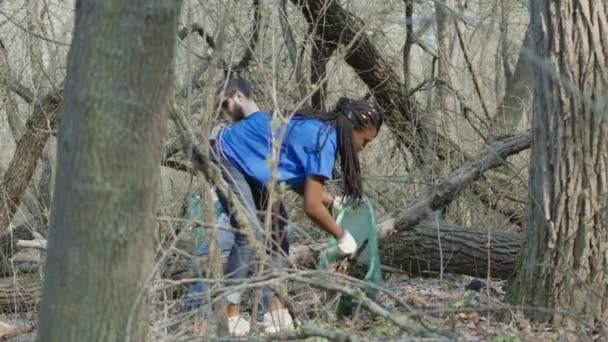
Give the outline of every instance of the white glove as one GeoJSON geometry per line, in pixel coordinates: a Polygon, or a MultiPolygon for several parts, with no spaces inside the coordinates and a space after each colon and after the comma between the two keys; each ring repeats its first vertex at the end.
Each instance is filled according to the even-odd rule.
{"type": "Polygon", "coordinates": [[[355,240],[350,233],[346,230],[344,230],[344,234],[343,235],[338,241],[338,248],[342,254],[347,255],[351,255],[355,253],[357,249],[357,244],[355,240]]]}

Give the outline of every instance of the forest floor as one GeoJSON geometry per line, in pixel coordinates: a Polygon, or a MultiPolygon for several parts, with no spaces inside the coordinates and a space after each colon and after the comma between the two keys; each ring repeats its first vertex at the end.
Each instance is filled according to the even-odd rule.
{"type": "MultiPolygon", "coordinates": [[[[504,301],[504,281],[492,281],[480,280],[465,276],[444,274],[442,279],[438,277],[411,277],[401,274],[394,274],[385,279],[384,287],[402,302],[397,304],[389,295],[380,293],[376,301],[393,314],[418,322],[422,319],[429,331],[443,331],[452,336],[448,340],[505,342],[528,341],[602,341],[600,337],[585,336],[579,331],[555,330],[552,326],[541,324],[532,324],[520,315],[507,310],[504,301]],[[498,312],[511,312],[510,318],[503,320],[498,316],[498,312]],[[478,291],[466,288],[482,284],[478,291]]],[[[383,318],[374,317],[365,310],[356,310],[351,317],[338,319],[335,314],[337,298],[327,298],[322,292],[310,291],[301,293],[293,299],[307,308],[314,306],[317,314],[310,324],[320,328],[357,337],[360,341],[430,341],[447,339],[418,338],[405,334],[394,324],[383,318]]],[[[35,314],[31,312],[26,314],[0,315],[0,321],[16,326],[33,326],[35,322],[35,314]]],[[[25,342],[34,341],[36,335],[32,330],[6,341],[25,342]]],[[[177,333],[181,336],[173,341],[198,341],[203,339],[177,333]]],[[[325,341],[324,338],[306,338],[306,341],[325,341]]],[[[267,339],[258,333],[254,333],[253,339],[267,339]]],[[[172,341],[171,336],[165,336],[162,341],[172,341]]],[[[181,324],[180,330],[190,328],[181,324]]]]}
{"type": "MultiPolygon", "coordinates": [[[[421,318],[431,330],[453,332],[452,339],[471,341],[511,342],[520,341],[554,341],[559,340],[574,341],[579,340],[578,335],[561,331],[555,331],[551,326],[542,324],[532,324],[520,315],[505,309],[504,297],[505,293],[505,281],[492,281],[480,280],[465,276],[444,274],[442,280],[438,277],[409,277],[405,275],[392,275],[385,282],[384,286],[403,302],[409,306],[408,310],[400,309],[398,304],[386,294],[379,294],[378,302],[392,312],[398,312],[407,317],[417,317],[406,312],[419,313],[421,318]],[[509,319],[502,319],[498,313],[510,312],[509,319]],[[467,289],[472,286],[478,290],[467,289]]],[[[397,340],[408,339],[397,326],[384,319],[372,319],[368,314],[334,323],[334,327],[340,327],[357,331],[363,339],[376,340],[397,340]]]]}

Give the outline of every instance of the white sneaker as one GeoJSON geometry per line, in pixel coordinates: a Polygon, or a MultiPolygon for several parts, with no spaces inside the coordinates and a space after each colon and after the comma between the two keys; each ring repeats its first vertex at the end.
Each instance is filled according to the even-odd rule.
{"type": "Polygon", "coordinates": [[[228,328],[231,335],[236,337],[248,335],[250,330],[250,324],[248,319],[241,315],[230,317],[228,319],[228,328]]]}
{"type": "Polygon", "coordinates": [[[294,328],[293,320],[288,310],[286,309],[278,309],[280,310],[270,311],[265,313],[264,316],[262,325],[263,325],[267,334],[275,334],[282,331],[286,331],[293,330],[294,328]]]}

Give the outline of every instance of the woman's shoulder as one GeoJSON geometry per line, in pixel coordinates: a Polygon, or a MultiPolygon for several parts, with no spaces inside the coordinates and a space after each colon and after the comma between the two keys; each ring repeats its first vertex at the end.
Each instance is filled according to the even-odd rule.
{"type": "Polygon", "coordinates": [[[337,146],[337,138],[336,129],[331,125],[317,119],[304,119],[300,120],[293,120],[293,130],[285,136],[290,138],[292,144],[296,144],[301,145],[312,151],[318,151],[325,148],[330,148],[337,146]]]}

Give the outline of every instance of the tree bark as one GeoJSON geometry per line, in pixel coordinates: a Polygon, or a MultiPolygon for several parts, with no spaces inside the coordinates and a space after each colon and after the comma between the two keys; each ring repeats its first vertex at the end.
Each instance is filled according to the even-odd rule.
{"type": "Polygon", "coordinates": [[[381,259],[383,264],[401,269],[411,274],[419,274],[444,272],[468,275],[476,277],[488,277],[506,279],[513,273],[521,243],[521,234],[473,229],[429,221],[425,221],[413,227],[403,229],[396,227],[400,231],[389,239],[382,240],[379,246],[381,253],[381,259]]]}
{"type": "MultiPolygon", "coordinates": [[[[326,76],[327,68],[327,64],[336,49],[336,44],[327,43],[323,37],[323,32],[316,34],[313,40],[311,55],[311,69],[310,82],[313,87],[321,83],[320,87],[311,95],[311,104],[314,109],[322,111],[327,111],[327,84],[324,80],[326,76]]],[[[313,30],[320,30],[320,28],[315,24],[313,30]]]]}
{"type": "Polygon", "coordinates": [[[25,312],[36,309],[39,304],[42,284],[40,276],[34,275],[29,275],[25,276],[5,278],[0,278],[0,313],[25,312]]]}
{"type": "Polygon", "coordinates": [[[60,93],[47,95],[41,102],[35,104],[34,114],[27,120],[25,131],[22,135],[17,144],[15,152],[3,179],[0,189],[0,232],[7,230],[11,221],[21,202],[24,194],[33,175],[51,130],[53,129],[57,121],[57,113],[60,109],[62,101],[60,93]]]}
{"type": "Polygon", "coordinates": [[[591,0],[530,0],[533,41],[535,45],[535,94],[532,127],[532,149],[530,161],[529,192],[526,235],[515,274],[511,282],[507,296],[512,303],[549,310],[523,310],[531,319],[569,325],[578,320],[600,327],[608,322],[608,220],[606,190],[608,181],[608,111],[605,102],[608,91],[608,39],[608,4],[591,0]]]}
{"type": "Polygon", "coordinates": [[[531,106],[534,92],[533,87],[533,66],[530,59],[532,45],[531,32],[531,26],[529,26],[525,35],[514,72],[507,78],[506,83],[505,93],[499,105],[490,125],[493,131],[493,135],[497,135],[514,132],[517,128],[520,122],[531,106]]]}
{"type": "MultiPolygon", "coordinates": [[[[451,84],[449,74],[450,58],[451,54],[450,47],[452,22],[453,20],[451,15],[448,11],[447,7],[450,7],[450,0],[434,0],[434,4],[436,21],[436,35],[439,55],[437,77],[446,84],[451,84]]],[[[442,114],[446,111],[447,99],[448,92],[442,82],[437,86],[436,103],[439,107],[438,111],[442,114]]],[[[441,115],[438,115],[437,121],[441,120],[441,115]]]]}
{"type": "MultiPolygon", "coordinates": [[[[379,248],[382,265],[393,267],[415,275],[419,274],[426,275],[442,272],[468,275],[476,277],[488,277],[503,279],[507,279],[514,270],[521,245],[522,235],[517,233],[501,232],[479,229],[466,228],[441,222],[437,223],[427,220],[411,227],[399,226],[396,233],[380,240],[379,248]]],[[[324,244],[294,246],[290,254],[290,262],[299,266],[314,266],[319,254],[324,249],[324,244]]]]}
{"type": "Polygon", "coordinates": [[[181,2],[155,0],[109,1],[79,0],[76,4],[75,24],[72,44],[68,58],[67,78],[65,88],[65,108],[58,134],[57,172],[53,203],[38,334],[38,341],[147,341],[146,303],[147,286],[151,278],[156,225],[162,140],[166,131],[168,106],[172,81],[177,25],[181,2]]]}

